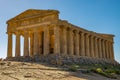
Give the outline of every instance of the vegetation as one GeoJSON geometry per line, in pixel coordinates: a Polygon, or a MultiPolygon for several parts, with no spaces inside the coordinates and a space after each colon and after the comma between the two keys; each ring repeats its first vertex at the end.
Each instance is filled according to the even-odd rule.
{"type": "Polygon", "coordinates": [[[74,72],[78,70],[80,67],[80,66],[76,64],[71,64],[73,65],[70,65],[68,69],[71,71],[75,71],[74,72]]]}
{"type": "Polygon", "coordinates": [[[70,66],[68,67],[70,71],[74,71],[74,72],[79,70],[82,69],[86,69],[84,70],[88,69],[88,73],[90,69],[91,73],[92,72],[102,75],[109,78],[116,79],[116,77],[117,79],[116,74],[119,75],[120,75],[120,66],[106,65],[95,64],[93,65],[94,64],[88,65],[83,64],[85,65],[73,64],[72,65],[68,65],[70,66]]]}

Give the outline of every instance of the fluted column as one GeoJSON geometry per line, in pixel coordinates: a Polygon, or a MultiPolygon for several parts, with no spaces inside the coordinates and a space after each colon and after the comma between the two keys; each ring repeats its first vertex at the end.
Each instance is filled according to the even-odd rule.
{"type": "Polygon", "coordinates": [[[18,32],[16,32],[16,42],[15,53],[15,57],[19,57],[20,55],[20,33],[18,32]]]}
{"type": "Polygon", "coordinates": [[[112,57],[111,57],[114,61],[114,49],[113,44],[115,43],[111,42],[111,53],[112,57]]]}
{"type": "Polygon", "coordinates": [[[28,32],[26,31],[24,31],[24,56],[29,56],[29,45],[28,36],[28,32]]]}
{"type": "Polygon", "coordinates": [[[98,39],[99,38],[95,37],[95,57],[99,58],[98,57],[98,39]]]}
{"type": "Polygon", "coordinates": [[[66,28],[63,28],[63,35],[60,36],[63,36],[63,44],[62,42],[63,48],[63,54],[66,55],[67,53],[67,35],[66,37],[67,33],[66,28]]]}
{"type": "Polygon", "coordinates": [[[85,37],[86,41],[85,39],[86,43],[85,41],[86,47],[86,56],[89,57],[90,57],[90,42],[89,44],[90,41],[89,36],[91,35],[87,34],[85,35],[86,39],[85,37]]]}
{"type": "Polygon", "coordinates": [[[34,30],[34,56],[40,55],[38,53],[38,48],[39,50],[38,45],[38,32],[37,28],[35,29],[34,30]]]}
{"type": "Polygon", "coordinates": [[[43,54],[42,53],[42,34],[43,33],[39,32],[38,36],[39,40],[38,38],[39,41],[38,42],[39,46],[38,44],[39,48],[38,46],[39,50],[39,55],[43,54]]]}
{"type": "Polygon", "coordinates": [[[105,40],[102,40],[102,50],[103,58],[106,58],[105,55],[106,57],[105,52],[105,40]]]}
{"type": "Polygon", "coordinates": [[[76,34],[75,39],[75,53],[78,57],[79,55],[79,32],[77,31],[75,31],[75,36],[76,34]]]}
{"type": "Polygon", "coordinates": [[[99,37],[98,41],[99,47],[98,45],[99,49],[98,47],[99,51],[99,58],[102,58],[102,54],[101,51],[102,53],[101,43],[101,39],[99,37]]]}
{"type": "Polygon", "coordinates": [[[30,34],[30,56],[33,57],[34,44],[34,35],[32,31],[30,34]]]}
{"type": "Polygon", "coordinates": [[[10,57],[12,57],[12,33],[8,33],[8,46],[7,51],[7,55],[8,59],[10,57]]]}
{"type": "Polygon", "coordinates": [[[108,43],[108,41],[105,42],[106,46],[106,58],[109,59],[109,51],[108,46],[109,48],[108,43]]]}
{"type": "Polygon", "coordinates": [[[109,48],[109,58],[110,60],[112,56],[111,53],[112,55],[111,48],[112,50],[111,46],[110,41],[108,42],[109,48]]]}
{"type": "Polygon", "coordinates": [[[74,50],[74,44],[73,40],[74,42],[73,37],[73,32],[70,28],[69,33],[69,54],[72,56],[74,53],[73,54],[74,50]]]}
{"type": "Polygon", "coordinates": [[[90,41],[91,45],[90,46],[91,50],[90,55],[91,53],[91,57],[95,57],[94,48],[95,47],[94,44],[94,36],[91,36],[90,39],[91,43],[90,41]]]}
{"type": "Polygon", "coordinates": [[[54,37],[55,35],[54,44],[54,54],[60,54],[60,36],[59,32],[60,34],[59,30],[59,26],[54,25],[54,37]]]}
{"type": "Polygon", "coordinates": [[[108,48],[109,60],[111,56],[111,55],[110,52],[111,54],[110,46],[109,42],[110,43],[108,40],[108,48]]]}
{"type": "Polygon", "coordinates": [[[44,51],[43,55],[46,55],[50,53],[50,40],[49,36],[50,38],[49,33],[49,26],[45,26],[44,29],[44,43],[43,47],[44,45],[43,53],[44,51]]]}
{"type": "Polygon", "coordinates": [[[110,48],[109,41],[107,42],[108,46],[108,59],[110,59],[110,48]]]}
{"type": "Polygon", "coordinates": [[[81,31],[81,56],[85,56],[85,41],[84,43],[85,39],[84,33],[82,33],[81,31]]]}

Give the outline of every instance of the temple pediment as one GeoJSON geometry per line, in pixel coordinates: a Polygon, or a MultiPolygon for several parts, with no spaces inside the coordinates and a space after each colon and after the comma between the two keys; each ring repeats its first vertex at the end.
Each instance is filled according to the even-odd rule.
{"type": "Polygon", "coordinates": [[[13,18],[7,21],[7,23],[13,21],[19,20],[27,18],[29,18],[37,16],[45,16],[51,14],[58,14],[60,12],[56,10],[39,10],[33,9],[29,9],[25,11],[13,18]]]}

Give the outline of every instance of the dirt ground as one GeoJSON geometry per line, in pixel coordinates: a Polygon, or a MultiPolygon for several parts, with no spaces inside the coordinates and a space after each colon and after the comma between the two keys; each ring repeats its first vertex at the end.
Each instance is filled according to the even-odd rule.
{"type": "Polygon", "coordinates": [[[91,73],[84,74],[80,72],[76,72],[66,71],[66,69],[62,67],[58,67],[47,65],[49,64],[38,63],[34,63],[18,62],[11,62],[3,61],[5,62],[0,62],[0,80],[120,80],[120,75],[119,77],[118,75],[119,78],[117,79],[110,79],[97,74],[91,72],[91,73]]]}

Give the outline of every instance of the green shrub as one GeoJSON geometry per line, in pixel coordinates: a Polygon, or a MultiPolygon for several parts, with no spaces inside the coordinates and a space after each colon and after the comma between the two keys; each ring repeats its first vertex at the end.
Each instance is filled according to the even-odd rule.
{"type": "Polygon", "coordinates": [[[79,65],[75,64],[71,65],[70,65],[69,69],[70,71],[74,71],[74,72],[78,70],[79,69],[79,65]]]}
{"type": "Polygon", "coordinates": [[[111,69],[108,69],[104,71],[102,68],[94,68],[90,71],[92,71],[99,74],[109,78],[116,79],[117,77],[115,75],[115,71],[111,69]]]}
{"type": "Polygon", "coordinates": [[[97,67],[96,72],[100,73],[104,71],[100,68],[98,68],[97,67]]]}
{"type": "Polygon", "coordinates": [[[114,69],[116,74],[120,75],[120,69],[116,68],[114,69]]]}
{"type": "Polygon", "coordinates": [[[107,69],[104,71],[107,73],[115,73],[117,72],[113,69],[109,69],[111,68],[107,69]]]}

